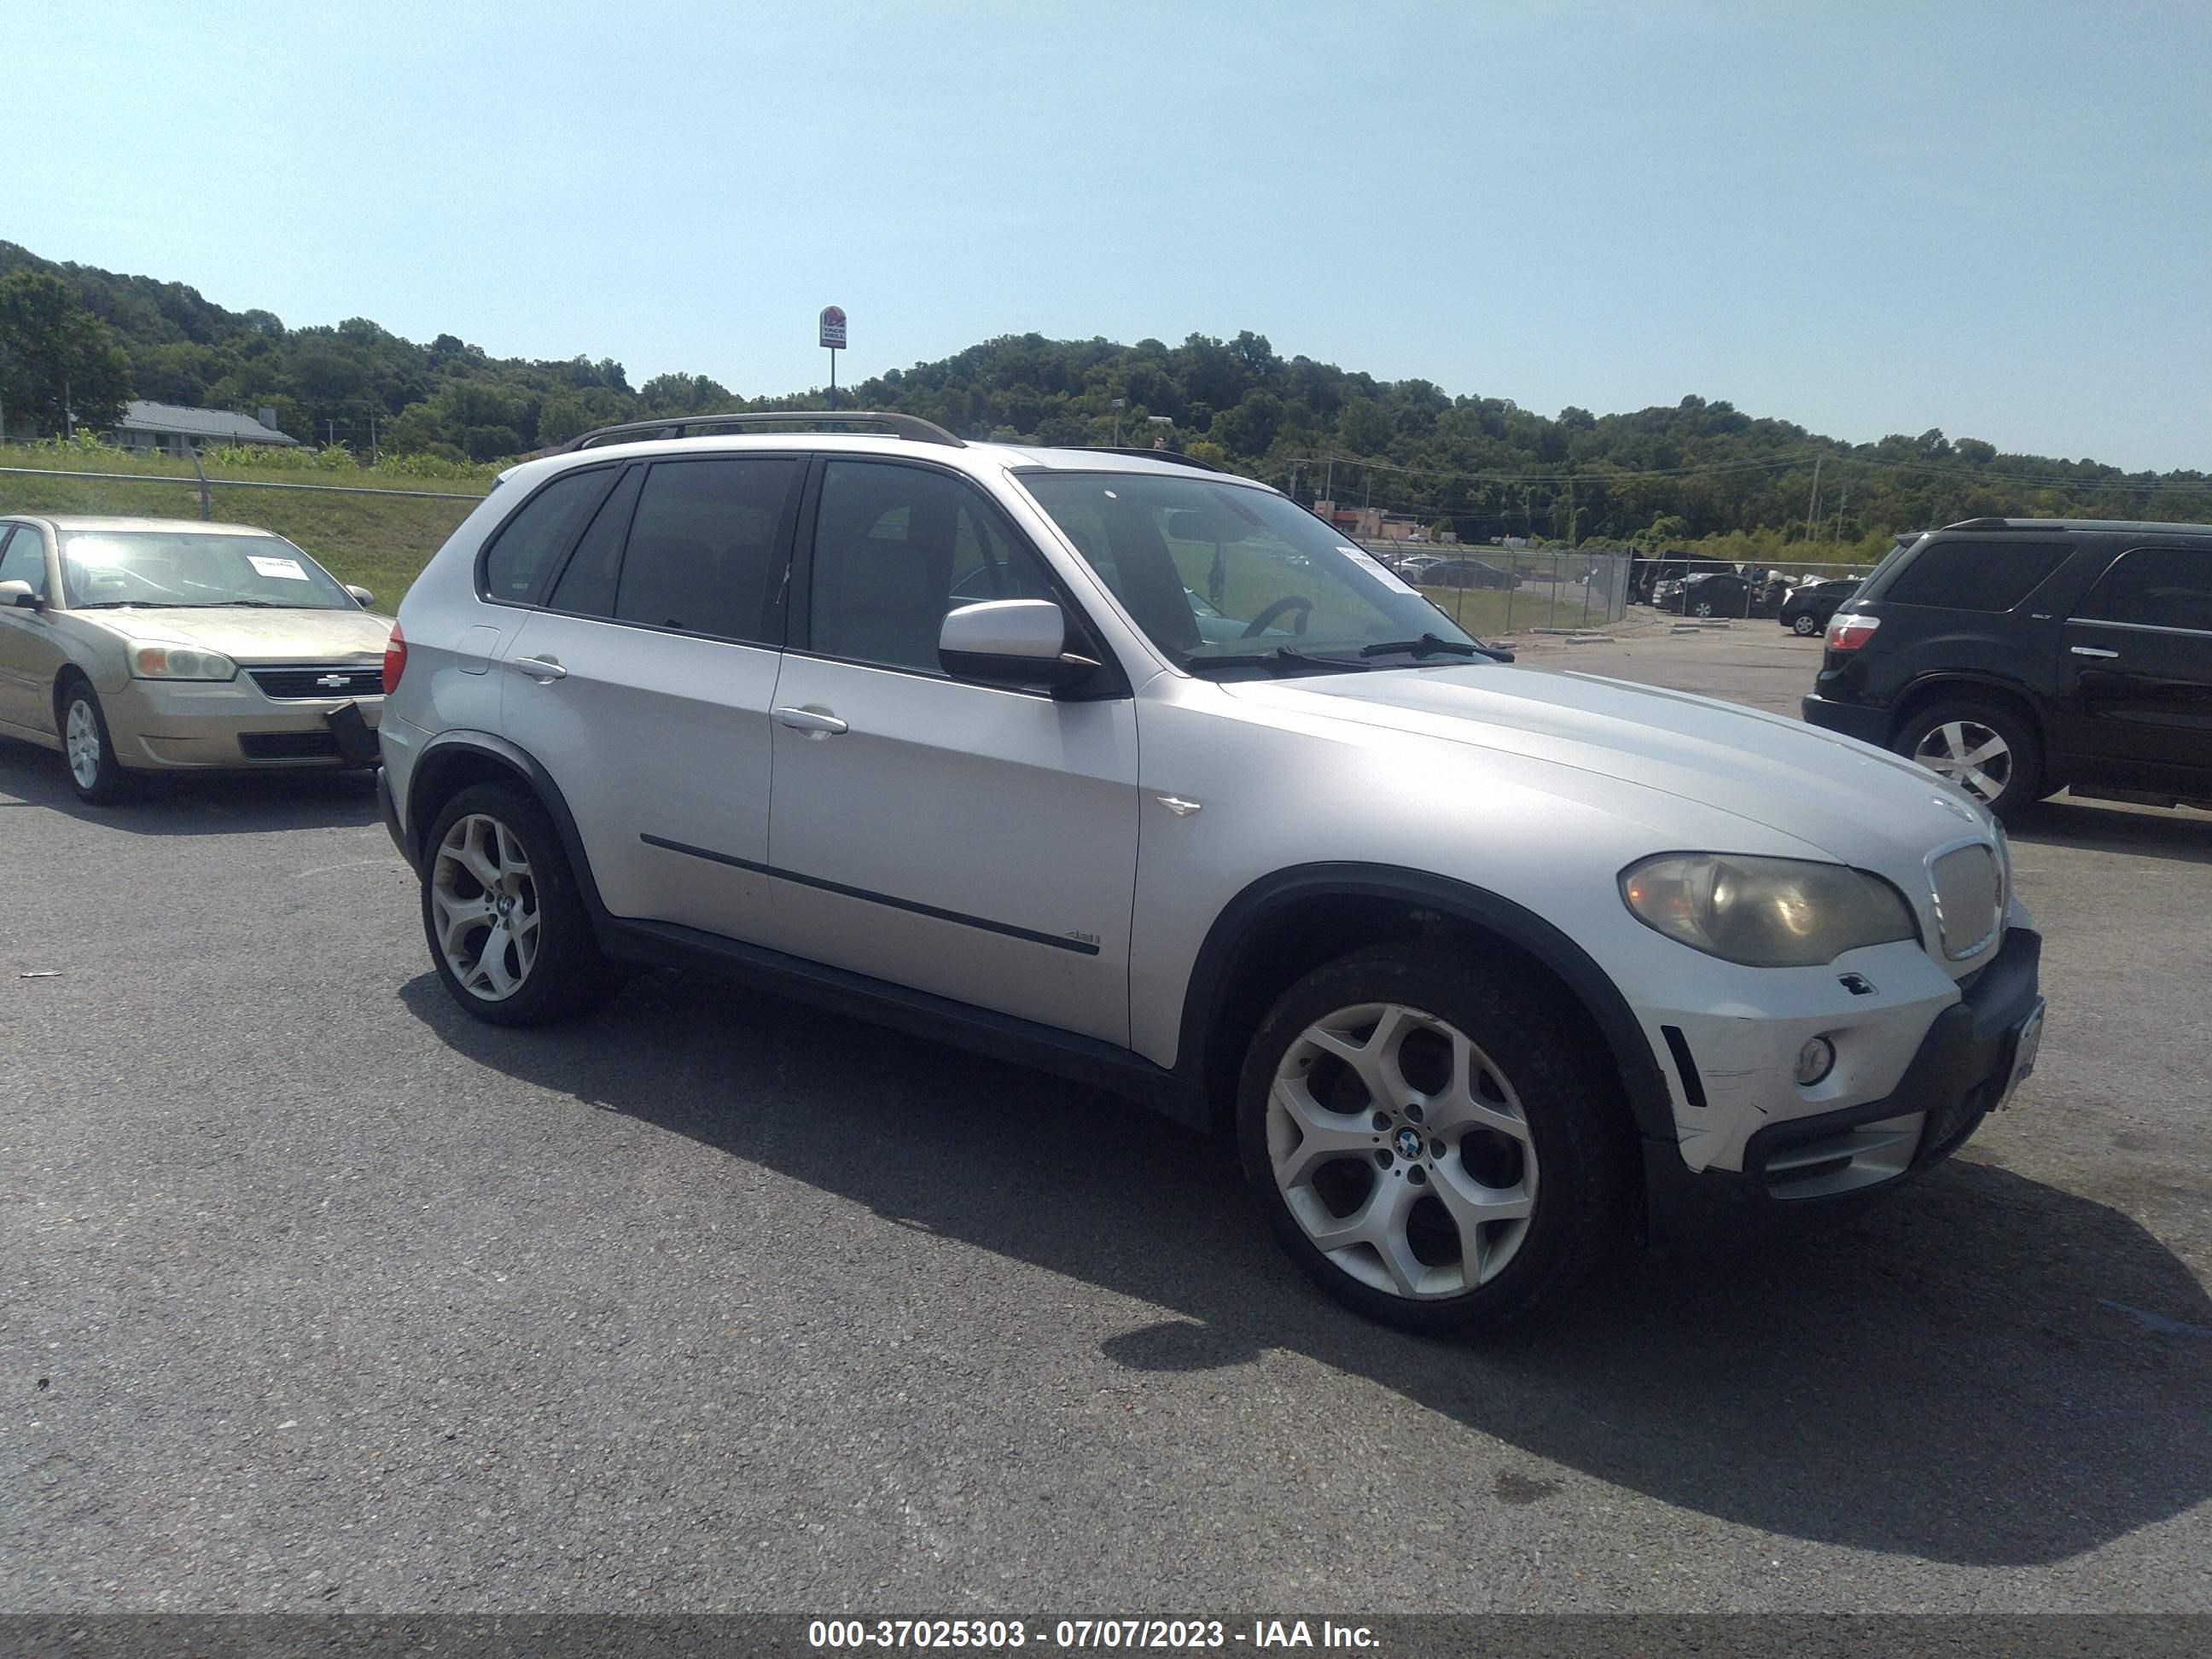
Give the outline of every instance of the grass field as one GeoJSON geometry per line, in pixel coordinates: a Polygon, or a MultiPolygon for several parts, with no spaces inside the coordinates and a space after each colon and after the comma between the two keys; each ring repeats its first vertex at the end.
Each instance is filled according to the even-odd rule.
{"type": "MultiPolygon", "coordinates": [[[[351,483],[348,476],[289,470],[209,469],[214,519],[266,528],[302,546],[340,580],[371,589],[378,611],[391,612],[430,556],[482,496],[466,481],[389,480],[390,488],[415,488],[465,497],[444,499],[222,487],[225,482],[351,483]]],[[[198,520],[200,504],[190,463],[104,454],[88,466],[73,459],[58,460],[13,447],[0,450],[0,467],[30,466],[131,473],[131,477],[90,479],[0,472],[0,512],[102,514],[198,520]]]]}

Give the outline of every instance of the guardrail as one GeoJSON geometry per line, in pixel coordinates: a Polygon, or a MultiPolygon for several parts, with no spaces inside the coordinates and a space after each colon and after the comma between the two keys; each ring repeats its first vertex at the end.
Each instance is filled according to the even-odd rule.
{"type": "Polygon", "coordinates": [[[95,472],[69,470],[0,466],[0,474],[142,483],[171,483],[195,489],[201,496],[202,518],[209,518],[209,494],[215,489],[271,489],[444,500],[481,501],[488,492],[472,493],[419,490],[374,487],[207,477],[203,472],[191,477],[171,474],[95,472]]]}

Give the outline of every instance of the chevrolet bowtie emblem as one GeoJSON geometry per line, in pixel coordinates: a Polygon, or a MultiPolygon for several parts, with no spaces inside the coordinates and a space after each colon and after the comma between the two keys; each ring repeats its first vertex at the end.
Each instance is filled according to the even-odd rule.
{"type": "Polygon", "coordinates": [[[349,684],[350,677],[347,675],[332,673],[319,677],[315,683],[319,685],[333,689],[341,689],[349,684]]]}

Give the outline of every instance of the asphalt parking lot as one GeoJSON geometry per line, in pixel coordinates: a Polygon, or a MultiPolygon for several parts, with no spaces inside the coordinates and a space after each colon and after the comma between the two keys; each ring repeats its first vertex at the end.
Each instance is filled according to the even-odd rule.
{"type": "MultiPolygon", "coordinates": [[[[0,1610],[781,1610],[795,1612],[1676,1610],[2212,1610],[2212,816],[2054,802],[2014,838],[2021,885],[2045,931],[2051,1024],[2037,1078],[1961,1157],[1835,1239],[1749,1259],[1633,1261],[1580,1307],[1484,1344],[1431,1344],[1360,1323],[1309,1289],[1275,1251],[1220,1150],[1106,1098],[993,1063],[670,975],[647,977],[587,1024],[550,1033],[494,1031],[451,1007],[424,956],[410,881],[358,785],[319,779],[194,785],[111,812],[80,809],[54,757],[0,741],[0,825],[10,879],[0,946],[0,1610]]],[[[1534,647],[1523,660],[1794,707],[1818,647],[1755,625],[1712,635],[1534,647]]]]}

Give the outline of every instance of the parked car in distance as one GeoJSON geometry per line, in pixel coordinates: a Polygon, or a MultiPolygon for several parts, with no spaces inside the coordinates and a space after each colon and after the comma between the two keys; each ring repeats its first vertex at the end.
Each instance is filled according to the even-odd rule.
{"type": "Polygon", "coordinates": [[[1512,589],[1522,585],[1519,574],[1477,559],[1461,557],[1425,557],[1404,562],[1400,568],[1406,579],[1419,586],[1468,589],[1512,589]],[[1407,568],[1413,566],[1418,574],[1407,568]]]}
{"type": "Polygon", "coordinates": [[[1704,617],[1741,618],[1771,616],[1778,612],[1782,600],[1770,585],[1724,571],[1689,575],[1670,586],[1663,581],[1654,593],[1655,607],[1680,614],[1704,617]]]}
{"type": "Polygon", "coordinates": [[[87,802],[112,803],[147,774],[299,767],[368,769],[378,759],[374,733],[381,707],[384,653],[393,619],[370,612],[368,592],[339,584],[300,547],[264,530],[238,525],[137,518],[18,515],[0,518],[0,732],[63,753],[72,787],[87,802]]]}
{"type": "Polygon", "coordinates": [[[1901,759],[1723,702],[1509,665],[1394,574],[1270,486],[1171,459],[968,442],[911,416],[787,413],[611,428],[510,471],[431,561],[402,605],[380,734],[386,825],[417,876],[426,951],[449,996],[474,1018],[520,1027],[573,1016],[616,994],[624,964],[698,969],[1127,1094],[1192,1127],[1231,1136],[1264,1218],[1300,1269],[1354,1309],[1421,1331],[1489,1323],[1561,1299],[1627,1241],[1834,1218],[1946,1158],[2033,1066],[2041,1026],[2037,936],[2014,895],[2003,835],[1971,799],[1901,759]]]}
{"type": "Polygon", "coordinates": [[[1822,633],[1836,610],[1862,586],[1859,579],[1813,579],[1789,589],[1778,613],[1779,623],[1800,636],[1808,637],[1822,633]]]}
{"type": "Polygon", "coordinates": [[[2212,805],[2212,526],[1981,517],[1926,534],[1888,556],[1828,624],[1822,664],[1802,710],[1808,721],[1911,756],[2005,817],[2063,787],[2077,795],[2147,804],[2212,805]]]}

